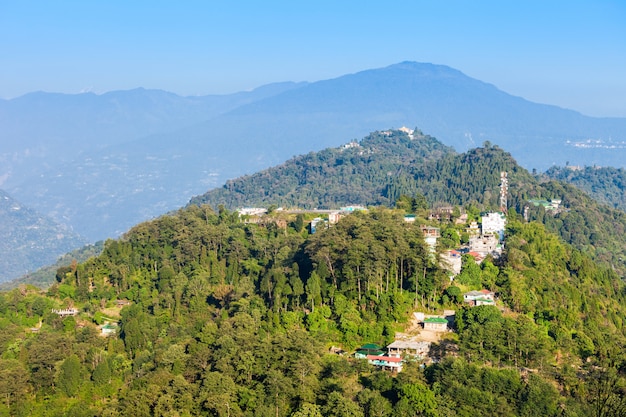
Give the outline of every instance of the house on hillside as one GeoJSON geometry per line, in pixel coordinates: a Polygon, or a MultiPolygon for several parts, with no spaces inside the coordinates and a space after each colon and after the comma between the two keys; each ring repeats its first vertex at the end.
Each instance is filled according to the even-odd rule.
{"type": "Polygon", "coordinates": [[[471,252],[475,252],[481,255],[483,258],[490,254],[495,258],[498,258],[502,253],[502,246],[498,237],[492,234],[483,234],[483,235],[471,237],[469,243],[469,249],[471,252]]]}
{"type": "Polygon", "coordinates": [[[365,358],[369,355],[378,356],[380,356],[384,354],[383,348],[380,346],[376,344],[366,344],[356,350],[355,357],[358,358],[365,358]]]}
{"type": "Polygon", "coordinates": [[[466,213],[461,213],[459,217],[455,220],[455,224],[462,225],[466,224],[468,220],[468,214],[466,213]]]}
{"type": "Polygon", "coordinates": [[[388,355],[392,357],[400,357],[409,356],[421,359],[427,358],[431,346],[431,342],[425,341],[401,340],[396,340],[387,346],[388,355]]]}
{"type": "Polygon", "coordinates": [[[436,248],[437,240],[440,236],[440,229],[436,227],[427,226],[425,225],[421,225],[420,228],[423,234],[425,241],[429,247],[431,253],[434,253],[436,248]]]}
{"type": "Polygon", "coordinates": [[[376,355],[367,355],[367,359],[369,364],[373,365],[380,369],[395,372],[402,372],[403,359],[399,357],[384,356],[376,355]]]}
{"type": "Polygon", "coordinates": [[[67,309],[52,309],[52,312],[62,317],[72,316],[76,316],[78,313],[78,309],[74,308],[69,308],[67,309]]]}
{"type": "Polygon", "coordinates": [[[116,324],[107,323],[101,327],[101,334],[104,336],[112,335],[117,333],[118,327],[116,324]]]}
{"type": "Polygon", "coordinates": [[[470,237],[480,235],[480,229],[478,224],[476,221],[472,221],[469,226],[466,230],[470,237]]]}
{"type": "Polygon", "coordinates": [[[485,305],[495,305],[495,294],[487,289],[482,289],[484,290],[476,291],[476,290],[468,292],[464,294],[464,302],[468,303],[472,307],[476,306],[485,305]]]}
{"type": "Polygon", "coordinates": [[[314,234],[320,226],[324,227],[324,228],[328,226],[327,222],[323,219],[319,217],[317,217],[312,220],[309,226],[310,228],[310,234],[314,234]]]}
{"type": "Polygon", "coordinates": [[[425,318],[423,323],[425,330],[430,330],[438,332],[444,332],[448,330],[448,322],[445,318],[435,317],[428,317],[430,318],[425,318]]]}
{"type": "Polygon", "coordinates": [[[330,225],[338,223],[339,220],[346,215],[346,213],[341,211],[334,211],[330,213],[329,212],[328,221],[330,225]]]}

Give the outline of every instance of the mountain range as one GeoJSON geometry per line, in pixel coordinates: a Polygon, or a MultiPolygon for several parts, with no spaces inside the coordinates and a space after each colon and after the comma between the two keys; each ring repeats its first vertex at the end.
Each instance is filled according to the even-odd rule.
{"type": "Polygon", "coordinates": [[[134,224],[184,205],[191,197],[223,184],[226,180],[267,168],[295,155],[337,146],[373,131],[393,127],[418,127],[460,152],[488,141],[508,149],[523,167],[543,170],[555,164],[602,165],[622,166],[626,133],[626,119],[588,117],[574,111],[532,102],[508,94],[487,83],[473,79],[454,69],[439,65],[404,62],[390,66],[312,83],[281,83],[262,87],[253,91],[222,96],[182,97],[167,92],[141,89],[96,95],[91,93],[74,95],[35,93],[11,100],[0,101],[0,159],[1,163],[0,186],[24,203],[64,224],[91,242],[118,235],[134,224]]]}

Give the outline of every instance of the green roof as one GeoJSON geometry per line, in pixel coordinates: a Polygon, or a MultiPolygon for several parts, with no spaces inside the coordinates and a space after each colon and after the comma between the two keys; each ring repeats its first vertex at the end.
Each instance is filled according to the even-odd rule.
{"type": "Polygon", "coordinates": [[[369,355],[380,356],[384,354],[385,352],[382,350],[362,349],[360,349],[356,351],[356,354],[359,354],[365,356],[369,355]]]}
{"type": "Polygon", "coordinates": [[[359,350],[381,350],[382,348],[382,347],[376,344],[366,344],[359,348],[359,350]]]}
{"type": "Polygon", "coordinates": [[[426,318],[424,321],[424,323],[440,323],[440,324],[449,322],[444,318],[435,317],[431,318],[426,318]]]}

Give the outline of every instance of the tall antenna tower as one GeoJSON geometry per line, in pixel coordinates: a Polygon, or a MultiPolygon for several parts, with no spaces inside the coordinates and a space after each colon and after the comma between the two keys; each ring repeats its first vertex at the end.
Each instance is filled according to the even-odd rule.
{"type": "Polygon", "coordinates": [[[500,208],[501,212],[506,214],[507,212],[507,203],[508,187],[508,183],[507,172],[500,172],[501,183],[500,184],[500,208]]]}

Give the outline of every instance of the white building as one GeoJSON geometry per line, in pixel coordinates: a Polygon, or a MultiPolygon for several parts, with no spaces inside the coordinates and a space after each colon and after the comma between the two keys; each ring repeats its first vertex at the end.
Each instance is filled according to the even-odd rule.
{"type": "Polygon", "coordinates": [[[239,214],[239,216],[247,215],[251,216],[255,216],[262,215],[267,213],[267,209],[263,208],[258,208],[250,207],[248,208],[241,208],[237,210],[239,214]]]}
{"type": "Polygon", "coordinates": [[[489,305],[495,305],[495,297],[494,293],[488,290],[484,289],[479,291],[471,291],[464,294],[464,301],[472,306],[489,305]]]}
{"type": "Polygon", "coordinates": [[[504,238],[504,233],[506,222],[506,216],[504,213],[496,212],[485,213],[485,214],[481,216],[482,228],[482,233],[487,234],[494,233],[499,235],[501,240],[504,238]]]}

